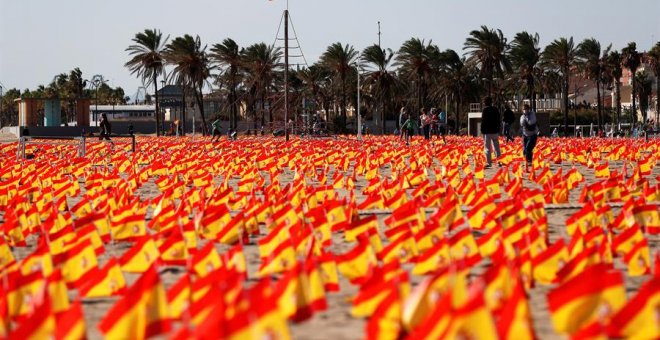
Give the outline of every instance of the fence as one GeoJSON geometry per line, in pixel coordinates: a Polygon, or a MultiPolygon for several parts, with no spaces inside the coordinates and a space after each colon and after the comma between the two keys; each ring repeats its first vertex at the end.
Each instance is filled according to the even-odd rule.
{"type": "Polygon", "coordinates": [[[17,150],[17,158],[27,159],[26,148],[30,145],[69,145],[74,146],[78,157],[84,157],[87,153],[88,145],[93,144],[90,140],[96,140],[96,144],[101,143],[110,143],[114,146],[116,141],[119,145],[121,142],[116,140],[118,138],[123,139],[130,138],[131,152],[135,152],[136,148],[136,140],[134,135],[110,135],[111,138],[115,138],[115,140],[100,140],[96,137],[85,136],[77,137],[70,137],[64,136],[60,137],[54,136],[26,136],[20,137],[17,150]]]}

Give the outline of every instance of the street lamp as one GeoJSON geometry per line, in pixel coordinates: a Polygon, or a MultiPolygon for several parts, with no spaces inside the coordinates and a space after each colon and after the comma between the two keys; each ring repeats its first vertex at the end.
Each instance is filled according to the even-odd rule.
{"type": "Polygon", "coordinates": [[[108,80],[104,80],[103,76],[98,74],[93,76],[91,82],[92,84],[95,88],[95,104],[94,121],[96,126],[98,126],[98,90],[101,85],[106,82],[108,80]]]}
{"type": "Polygon", "coordinates": [[[357,79],[357,135],[357,139],[358,141],[362,141],[362,127],[360,107],[361,100],[360,77],[360,73],[362,53],[361,52],[358,56],[356,63],[357,79]]]}

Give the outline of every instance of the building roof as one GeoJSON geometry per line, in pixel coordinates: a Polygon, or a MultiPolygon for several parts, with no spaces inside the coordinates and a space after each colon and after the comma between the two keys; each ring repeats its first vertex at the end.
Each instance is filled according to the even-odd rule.
{"type": "Polygon", "coordinates": [[[166,85],[166,86],[158,90],[157,92],[159,96],[181,97],[183,93],[181,87],[177,85],[166,85]]]}

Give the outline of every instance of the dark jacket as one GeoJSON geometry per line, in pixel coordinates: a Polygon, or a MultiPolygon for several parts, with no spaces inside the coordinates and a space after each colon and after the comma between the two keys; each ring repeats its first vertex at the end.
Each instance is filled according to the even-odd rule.
{"type": "Polygon", "coordinates": [[[500,114],[499,110],[495,107],[491,106],[488,106],[483,109],[482,113],[481,134],[499,134],[500,130],[501,130],[500,125],[500,114]]]}
{"type": "Polygon", "coordinates": [[[106,119],[101,118],[100,125],[99,124],[100,130],[100,132],[104,134],[110,134],[111,132],[111,126],[108,120],[106,119]]]}
{"type": "Polygon", "coordinates": [[[515,117],[513,112],[509,109],[508,109],[504,111],[503,116],[503,122],[508,124],[511,125],[515,121],[515,117]]]}

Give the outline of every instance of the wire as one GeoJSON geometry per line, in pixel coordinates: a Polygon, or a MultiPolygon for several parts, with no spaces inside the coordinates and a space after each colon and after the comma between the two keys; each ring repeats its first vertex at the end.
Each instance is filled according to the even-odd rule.
{"type": "Polygon", "coordinates": [[[299,49],[304,62],[307,68],[308,67],[309,69],[309,66],[305,57],[304,54],[303,50],[302,50],[300,41],[299,41],[297,33],[294,26],[292,17],[289,13],[289,21],[291,22],[291,26],[294,34],[295,40],[297,41],[298,45],[298,49],[299,49]]]}

